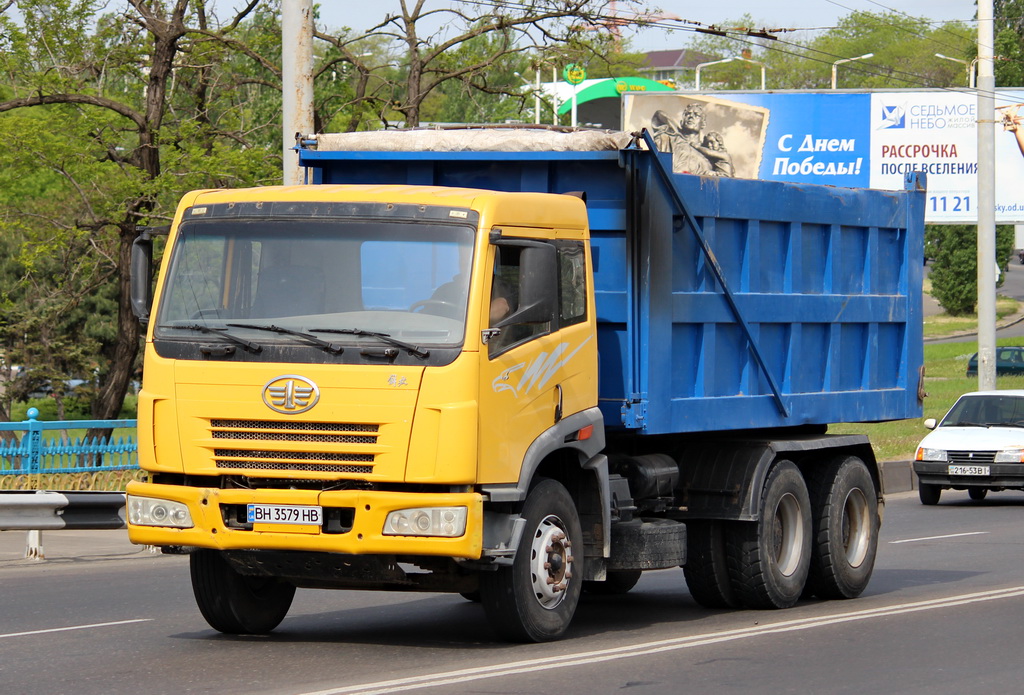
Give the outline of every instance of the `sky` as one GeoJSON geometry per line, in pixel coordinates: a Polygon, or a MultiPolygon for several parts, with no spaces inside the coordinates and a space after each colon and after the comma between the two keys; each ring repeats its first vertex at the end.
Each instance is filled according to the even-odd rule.
{"type": "MultiPolygon", "coordinates": [[[[711,3],[688,0],[654,0],[648,4],[661,8],[664,13],[692,22],[725,25],[747,13],[753,17],[758,28],[782,28],[805,29],[835,26],[838,20],[854,11],[865,11],[877,13],[892,12],[927,18],[937,22],[959,20],[971,23],[975,15],[975,0],[889,0],[882,2],[870,0],[733,0],[728,3],[728,13],[708,8],[711,3]]],[[[365,30],[379,22],[389,13],[397,13],[399,0],[377,0],[370,2],[355,0],[320,0],[320,23],[334,29],[347,26],[355,30],[365,30]]],[[[647,51],[681,48],[695,36],[691,31],[669,31],[652,27],[626,33],[634,50],[647,51]]],[[[428,7],[453,4],[442,0],[428,0],[428,7]]],[[[622,14],[629,6],[624,0],[618,4],[622,14]]]]}

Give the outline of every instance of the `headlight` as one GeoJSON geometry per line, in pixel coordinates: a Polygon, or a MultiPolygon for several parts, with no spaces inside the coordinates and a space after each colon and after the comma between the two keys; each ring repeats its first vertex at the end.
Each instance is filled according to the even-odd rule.
{"type": "Polygon", "coordinates": [[[997,463],[1017,463],[1024,462],[1024,450],[1020,449],[1007,450],[997,451],[994,460],[997,463]]]}
{"type": "Polygon", "coordinates": [[[188,507],[181,502],[141,497],[129,496],[127,502],[129,522],[134,525],[143,526],[153,526],[179,528],[190,528],[194,526],[188,507]]]}
{"type": "Polygon", "coordinates": [[[468,512],[467,507],[431,507],[397,510],[389,513],[384,524],[383,535],[450,537],[460,537],[465,534],[468,512]]]}
{"type": "Polygon", "coordinates": [[[916,458],[917,461],[927,461],[944,462],[948,460],[947,454],[946,450],[930,448],[919,447],[917,451],[916,458]]]}

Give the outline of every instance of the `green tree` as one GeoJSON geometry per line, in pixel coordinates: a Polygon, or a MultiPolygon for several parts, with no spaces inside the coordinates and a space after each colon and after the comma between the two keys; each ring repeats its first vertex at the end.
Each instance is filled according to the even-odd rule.
{"type": "Polygon", "coordinates": [[[8,192],[0,219],[19,225],[25,239],[17,255],[23,269],[22,292],[8,295],[22,310],[6,312],[7,359],[21,348],[37,370],[55,376],[93,367],[99,380],[91,411],[95,418],[116,418],[135,369],[139,345],[139,325],[130,309],[128,268],[131,245],[141,226],[168,221],[178,198],[186,189],[260,182],[279,167],[279,156],[254,146],[243,116],[245,92],[230,87],[231,72],[222,68],[230,36],[256,3],[243,8],[233,21],[214,29],[204,3],[181,0],[165,3],[130,0],[124,13],[97,16],[103,4],[86,0],[21,0],[19,22],[7,14],[0,15],[0,68],[5,86],[0,103],[0,134],[19,145],[0,151],[0,168],[28,178],[42,174],[43,196],[24,189],[8,192]],[[93,356],[90,366],[71,356],[72,345],[93,356]],[[28,352],[29,345],[49,346],[48,350],[28,352]]]}
{"type": "Polygon", "coordinates": [[[977,235],[975,227],[964,225],[948,225],[937,228],[938,248],[929,277],[932,284],[932,294],[947,313],[954,316],[968,315],[974,312],[977,299],[977,235]]]}
{"type": "Polygon", "coordinates": [[[687,47],[693,51],[709,56],[707,62],[726,60],[730,61],[703,67],[700,75],[701,89],[730,90],[759,89],[761,81],[761,63],[765,66],[766,87],[777,88],[776,70],[771,68],[775,42],[767,38],[749,35],[757,32],[754,28],[758,23],[751,15],[745,14],[737,18],[717,22],[696,35],[687,47]]]}
{"type": "MultiPolygon", "coordinates": [[[[928,245],[935,257],[929,277],[932,284],[932,294],[947,313],[954,316],[962,316],[974,313],[977,301],[977,227],[972,225],[929,226],[925,231],[928,245]]],[[[1013,253],[1014,237],[1014,227],[1007,225],[1001,225],[996,227],[996,262],[1000,269],[1005,270],[1013,253]]],[[[1000,273],[996,286],[1002,286],[1005,274],[1000,273]]]]}
{"type": "Polygon", "coordinates": [[[995,31],[995,40],[994,53],[997,57],[994,68],[997,86],[1016,87],[1024,85],[1024,0],[995,0],[994,5],[995,31]]]}
{"type": "MultiPolygon", "coordinates": [[[[837,88],[901,88],[966,86],[964,69],[953,62],[936,58],[934,53],[967,58],[974,45],[976,33],[964,23],[934,24],[927,20],[895,12],[876,13],[855,11],[840,19],[836,27],[811,36],[773,31],[748,15],[714,24],[686,47],[721,59],[739,56],[766,64],[766,82],[769,89],[830,89],[833,64],[839,60],[874,53],[871,59],[837,65],[837,88]]],[[[727,89],[755,89],[759,87],[760,71],[758,66],[744,61],[735,61],[702,71],[702,88],[727,89]]]]}

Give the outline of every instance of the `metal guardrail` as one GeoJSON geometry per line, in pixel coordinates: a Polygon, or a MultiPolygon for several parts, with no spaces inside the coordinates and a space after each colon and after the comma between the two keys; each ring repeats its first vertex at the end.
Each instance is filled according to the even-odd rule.
{"type": "MultiPolygon", "coordinates": [[[[43,432],[68,430],[136,428],[137,420],[40,421],[38,409],[32,407],[26,412],[28,420],[22,422],[0,423],[0,432],[25,433],[0,441],[0,476],[75,473],[134,470],[138,469],[137,438],[133,435],[106,438],[57,436],[45,438],[43,432]]],[[[125,494],[120,492],[92,492],[12,491],[0,490],[0,531],[28,530],[25,558],[43,559],[42,531],[64,529],[96,530],[125,528],[125,494]]]]}
{"type": "Polygon", "coordinates": [[[105,492],[0,491],[0,531],[29,530],[26,545],[25,558],[43,559],[42,530],[100,530],[125,528],[126,493],[105,492]]]}
{"type": "Polygon", "coordinates": [[[38,409],[30,408],[27,413],[28,420],[18,423],[0,423],[0,432],[24,432],[25,434],[12,440],[0,440],[0,475],[113,471],[138,469],[137,438],[131,435],[105,439],[81,437],[72,438],[65,436],[45,439],[42,432],[75,429],[109,429],[136,428],[137,420],[38,421],[38,409]]]}
{"type": "Polygon", "coordinates": [[[0,496],[0,531],[17,530],[87,530],[120,529],[125,527],[125,494],[109,492],[68,492],[46,491],[12,492],[1,491],[0,496]]]}

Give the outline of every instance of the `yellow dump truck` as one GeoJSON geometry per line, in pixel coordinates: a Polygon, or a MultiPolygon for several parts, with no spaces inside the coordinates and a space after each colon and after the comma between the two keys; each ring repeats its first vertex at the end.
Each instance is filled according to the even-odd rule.
{"type": "Polygon", "coordinates": [[[268,633],[286,616],[296,587],[455,592],[482,603],[494,631],[505,638],[540,642],[564,635],[582,591],[627,592],[645,570],[683,566],[690,592],[702,605],[771,608],[792,606],[801,596],[854,597],[865,589],[873,567],[882,499],[880,474],[866,437],[826,435],[824,424],[918,416],[922,189],[882,193],[668,174],[664,160],[636,141],[522,149],[522,133],[512,146],[370,152],[303,145],[310,185],[190,192],[177,208],[153,293],[150,235],[139,237],[133,259],[133,303],[147,326],[143,386],[139,399],[139,458],[149,478],[127,489],[130,539],[189,555],[195,599],[211,627],[230,633],[268,633]],[[844,268],[832,262],[841,247],[844,268]]]}

